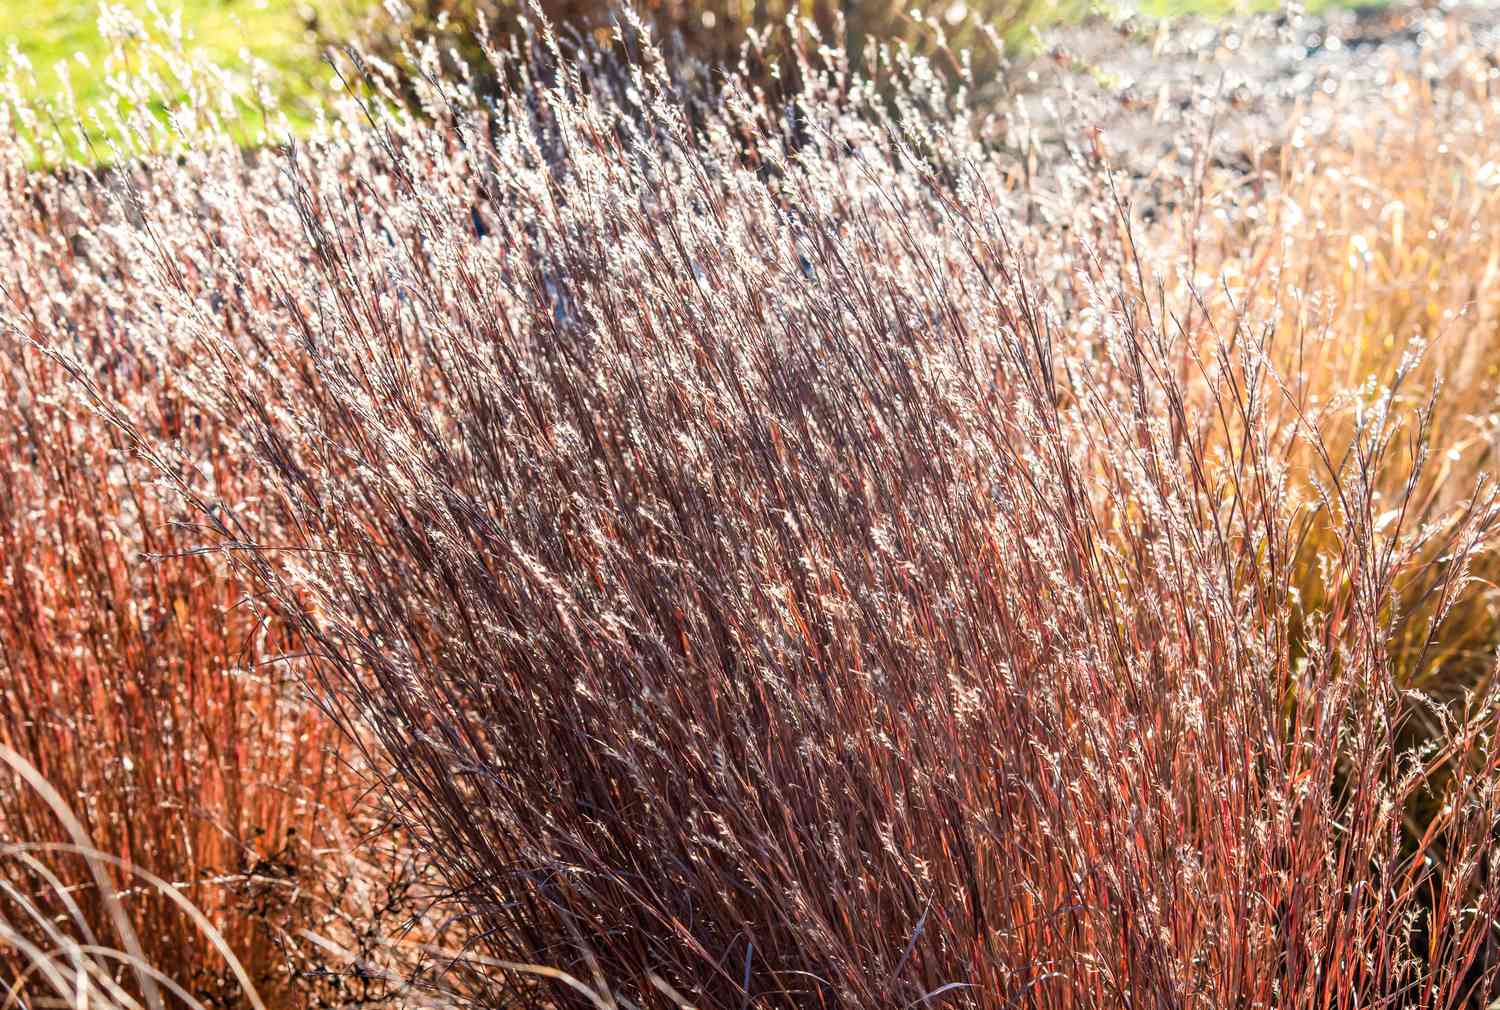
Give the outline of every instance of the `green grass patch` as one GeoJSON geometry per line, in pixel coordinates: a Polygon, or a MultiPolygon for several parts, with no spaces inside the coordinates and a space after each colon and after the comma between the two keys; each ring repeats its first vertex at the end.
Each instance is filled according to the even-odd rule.
{"type": "Polygon", "coordinates": [[[145,107],[164,120],[166,108],[183,102],[197,81],[206,95],[244,118],[229,115],[231,135],[244,142],[256,142],[266,122],[259,114],[266,96],[296,130],[309,124],[333,75],[321,59],[319,39],[347,27],[358,7],[347,0],[179,0],[111,0],[21,0],[0,4],[0,53],[18,52],[24,61],[9,61],[19,94],[53,107],[67,134],[74,135],[69,108],[86,111],[71,118],[86,129],[88,141],[68,141],[69,154],[101,155],[82,149],[118,138],[106,110],[145,107]],[[144,101],[125,101],[116,82],[144,70],[155,71],[161,89],[144,101]],[[196,75],[211,67],[221,69],[210,80],[196,75]],[[101,123],[87,118],[89,109],[101,111],[101,123]],[[268,83],[264,93],[255,87],[258,80],[268,83]]]}

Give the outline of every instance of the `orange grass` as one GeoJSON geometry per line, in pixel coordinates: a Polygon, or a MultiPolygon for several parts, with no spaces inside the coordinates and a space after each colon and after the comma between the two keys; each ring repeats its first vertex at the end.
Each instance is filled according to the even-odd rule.
{"type": "MultiPolygon", "coordinates": [[[[1222,322],[1251,315],[1280,334],[1272,361],[1307,420],[1336,445],[1351,438],[1357,412],[1406,369],[1391,409],[1409,412],[1430,405],[1430,464],[1417,482],[1402,522],[1414,526],[1444,522],[1482,475],[1493,471],[1500,413],[1500,228],[1500,120],[1490,68],[1480,47],[1455,39],[1440,80],[1395,69],[1379,93],[1344,108],[1326,99],[1300,111],[1318,116],[1337,110],[1336,128],[1320,136],[1292,117],[1287,134],[1262,155],[1254,184],[1228,177],[1200,221],[1186,214],[1171,225],[1184,239],[1197,234],[1199,294],[1222,322]]],[[[1467,560],[1467,575],[1476,581],[1438,625],[1434,579],[1460,559],[1425,555],[1418,574],[1402,582],[1385,617],[1391,623],[1393,656],[1403,681],[1452,697],[1488,678],[1500,638],[1500,556],[1488,548],[1467,560]]],[[[1332,603],[1316,560],[1330,548],[1330,529],[1319,523],[1306,543],[1298,590],[1309,611],[1332,603]]],[[[1377,475],[1372,506],[1376,525],[1392,523],[1409,473],[1399,462],[1377,475]]],[[[1307,448],[1297,457],[1299,467],[1312,467],[1314,454],[1307,448]]]]}
{"type": "MultiPolygon", "coordinates": [[[[0,336],[5,366],[0,371],[0,558],[0,742],[23,754],[66,798],[101,852],[174,881],[212,918],[269,996],[286,991],[285,930],[312,921],[312,896],[323,886],[317,852],[335,843],[327,822],[348,803],[351,784],[333,728],[312,709],[293,674],[300,644],[281,622],[268,621],[247,603],[245,583],[189,549],[199,541],[180,506],[158,494],[116,431],[60,391],[57,366],[28,344],[62,330],[72,346],[95,360],[114,395],[140,405],[139,421],[195,454],[215,486],[253,496],[256,481],[224,451],[221,432],[172,381],[173,362],[146,355],[133,339],[130,301],[102,284],[77,283],[87,270],[65,226],[61,182],[11,172],[5,182],[6,312],[15,325],[0,336]]],[[[113,883],[125,891],[146,957],[203,994],[222,999],[237,988],[198,930],[149,888],[137,891],[127,872],[113,883]]],[[[63,826],[30,788],[0,783],[0,840],[67,842],[63,826]]],[[[57,859],[56,870],[85,906],[98,907],[84,860],[57,859]]]]}

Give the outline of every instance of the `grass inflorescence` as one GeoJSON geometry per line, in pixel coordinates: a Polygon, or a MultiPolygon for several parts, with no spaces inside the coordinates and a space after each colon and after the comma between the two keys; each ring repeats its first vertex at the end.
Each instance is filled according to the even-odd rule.
{"type": "MultiPolygon", "coordinates": [[[[1494,1000],[1500,766],[1491,587],[1500,501],[1489,479],[1495,112],[1487,63],[1462,38],[1440,42],[1444,73],[1389,75],[1390,101],[1325,96],[1275,144],[1221,157],[1212,95],[1157,113],[1180,142],[1154,170],[1134,169],[1091,124],[1112,113],[1079,88],[1051,126],[975,99],[962,70],[891,49],[874,83],[813,36],[790,50],[797,88],[772,97],[746,57],[710,90],[675,76],[640,23],[623,17],[611,42],[481,41],[501,92],[483,97],[429,44],[404,72],[351,53],[340,69],[361,87],[311,139],[249,157],[201,129],[107,172],[35,173],[21,143],[5,147],[4,387],[14,419],[13,566],[0,613],[35,657],[5,671],[23,705],[2,739],[80,803],[100,847],[168,873],[232,862],[249,826],[345,831],[337,786],[378,779],[381,835],[433,860],[443,914],[378,933],[293,902],[262,942],[349,954],[362,976],[406,973],[389,995],[512,1006],[887,1007],[1463,1007],[1494,1000]],[[142,812],[169,782],[233,825],[142,812]],[[88,728],[34,717],[48,691],[89,719],[88,728]]],[[[19,836],[60,830],[34,788],[0,807],[0,825],[19,836]]],[[[403,870],[386,859],[317,864],[366,888],[403,870]]],[[[229,942],[255,946],[230,899],[212,907],[229,942]]]]}

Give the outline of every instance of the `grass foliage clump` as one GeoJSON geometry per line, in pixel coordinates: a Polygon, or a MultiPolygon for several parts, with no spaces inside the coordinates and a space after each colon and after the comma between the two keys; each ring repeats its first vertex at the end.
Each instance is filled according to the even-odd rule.
{"type": "MultiPolygon", "coordinates": [[[[347,801],[335,730],[306,702],[284,657],[304,652],[290,626],[245,606],[249,583],[201,554],[189,511],[153,490],[132,459],[129,439],[66,392],[66,372],[30,341],[36,334],[89,364],[102,389],[134,413],[137,423],[196,456],[201,477],[234,494],[256,495],[261,484],[223,451],[219,428],[172,377],[176,363],[138,339],[136,304],[150,295],[121,286],[113,267],[99,274],[75,228],[112,204],[105,189],[82,193],[45,176],[15,172],[4,190],[6,332],[0,392],[0,553],[0,742],[23,755],[72,807],[95,849],[111,859],[110,880],[137,895],[131,910],[143,955],[203,993],[238,987],[198,930],[168,901],[136,888],[132,867],[174,880],[207,913],[225,915],[224,934],[270,993],[286,978],[277,931],[311,917],[310,898],[320,885],[313,852],[330,844],[329,809],[347,801]]],[[[31,845],[75,845],[65,823],[23,781],[0,783],[0,840],[31,845]]],[[[57,858],[58,887],[80,887],[79,902],[93,916],[103,910],[88,862],[75,854],[57,858]]]]}
{"type": "MultiPolygon", "coordinates": [[[[243,609],[298,644],[301,681],[383,786],[402,827],[441,869],[475,998],[505,1006],[892,1007],[1467,1007],[1494,999],[1500,763],[1488,579],[1500,503],[1455,416],[1466,382],[1437,322],[1463,329],[1476,296],[1439,281],[1414,294],[1395,278],[1479,260],[1487,183],[1474,182],[1470,231],[1420,257],[1392,244],[1384,283],[1424,306],[1394,306],[1307,218],[1316,208],[1349,241],[1389,209],[1336,198],[1341,157],[1400,195],[1408,234],[1440,206],[1368,145],[1333,134],[1302,139],[1247,170],[1203,153],[1148,174],[1118,171],[1100,134],[1065,123],[1051,139],[1022,113],[972,108],[963,86],[923,59],[888,53],[892,76],[874,86],[831,49],[797,48],[799,94],[774,102],[733,71],[713,96],[683,87],[628,18],[612,46],[487,48],[501,96],[482,100],[427,47],[410,79],[355,60],[366,91],[311,141],[254,158],[201,142],[100,175],[37,176],[6,155],[4,342],[11,396],[56,397],[96,451],[117,443],[123,484],[197,550],[186,622],[243,609]]],[[[1484,61],[1449,42],[1450,74],[1362,116],[1385,137],[1443,111],[1457,125],[1493,118],[1484,61]]],[[[1493,152],[1492,134],[1458,125],[1435,157],[1458,174],[1493,152]]],[[[1170,125],[1186,144],[1211,145],[1211,111],[1189,102],[1170,125]]],[[[169,570],[145,565],[117,576],[163,581],[169,570]]],[[[82,482],[39,474],[54,496],[82,482]]],[[[68,455],[46,440],[14,453],[68,455]]],[[[1078,123],[1105,112],[1080,98],[1078,123]]]]}

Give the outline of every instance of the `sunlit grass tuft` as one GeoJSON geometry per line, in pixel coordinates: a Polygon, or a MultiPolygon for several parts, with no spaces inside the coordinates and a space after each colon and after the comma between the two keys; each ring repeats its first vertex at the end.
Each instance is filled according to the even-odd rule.
{"type": "MultiPolygon", "coordinates": [[[[1499,996],[1493,842],[1500,829],[1500,687],[1490,676],[1500,493],[1489,478],[1496,99],[1485,54],[1460,36],[1430,46],[1421,75],[1393,67],[1377,92],[1320,96],[1264,149],[1223,152],[1209,85],[1153,124],[1179,141],[1151,174],[1121,171],[1103,133],[1120,97],[1080,87],[1052,135],[1016,107],[980,110],[951,67],[891,47],[873,83],[804,26],[793,39],[794,97],[769,96],[749,56],[712,91],[689,87],[628,16],[613,46],[541,33],[488,56],[500,96],[481,94],[430,45],[412,50],[415,78],[365,57],[341,65],[379,104],[343,100],[304,140],[245,159],[202,104],[170,134],[140,123],[111,173],[28,171],[44,120],[2,134],[4,234],[17,237],[0,279],[16,496],[6,529],[24,563],[4,612],[18,643],[45,610],[48,650],[14,678],[36,700],[60,681],[80,714],[100,694],[117,736],[96,754],[75,727],[18,704],[9,737],[96,783],[94,822],[130,831],[132,732],[174,707],[125,704],[175,662],[215,693],[231,652],[288,670],[325,719],[251,706],[195,747],[262,732],[259,773],[306,788],[308,738],[338,729],[358,769],[379,777],[399,836],[436,861],[463,944],[418,935],[407,947],[462,965],[487,1006],[1090,1008],[1129,1006],[1479,1007],[1499,996]],[[121,549],[165,529],[147,568],[121,549]]],[[[280,933],[364,968],[354,941],[288,922],[280,933]]],[[[201,761],[157,732],[157,762],[191,784],[201,761]]],[[[367,893],[379,871],[342,878],[367,893]]],[[[163,857],[192,864],[197,841],[163,857]]]]}

